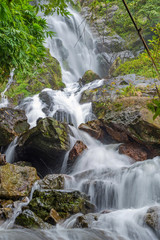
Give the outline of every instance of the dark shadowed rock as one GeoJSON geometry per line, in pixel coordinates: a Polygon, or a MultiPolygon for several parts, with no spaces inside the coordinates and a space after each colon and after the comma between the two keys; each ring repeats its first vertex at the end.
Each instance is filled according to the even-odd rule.
{"type": "Polygon", "coordinates": [[[61,167],[65,153],[69,148],[69,144],[68,129],[67,125],[59,122],[52,118],[39,119],[37,126],[29,130],[29,131],[22,135],[16,148],[17,158],[16,160],[26,161],[30,161],[34,167],[38,170],[39,174],[43,176],[49,173],[55,172],[55,173],[59,171],[61,167]]]}
{"type": "Polygon", "coordinates": [[[12,142],[15,137],[16,136],[21,134],[22,133],[23,133],[29,129],[29,124],[27,123],[27,119],[24,111],[22,110],[15,109],[9,108],[1,108],[0,111],[0,146],[5,146],[12,142]]]}

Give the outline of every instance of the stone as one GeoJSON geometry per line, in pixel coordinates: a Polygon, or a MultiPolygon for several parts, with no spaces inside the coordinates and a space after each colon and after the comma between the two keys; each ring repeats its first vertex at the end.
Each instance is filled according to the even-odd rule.
{"type": "Polygon", "coordinates": [[[42,189],[44,190],[51,189],[49,190],[54,189],[52,190],[57,189],[64,189],[65,183],[65,179],[71,179],[71,177],[65,174],[48,174],[50,175],[46,175],[43,179],[38,181],[38,183],[41,188],[42,189]]]}
{"type": "Polygon", "coordinates": [[[119,153],[122,154],[124,154],[132,158],[136,161],[143,161],[148,159],[148,156],[147,151],[143,146],[133,143],[127,143],[129,144],[124,144],[120,145],[119,149],[119,153]]]}
{"type": "Polygon", "coordinates": [[[91,203],[89,201],[88,197],[84,194],[80,193],[79,191],[75,191],[53,190],[42,190],[44,191],[35,190],[33,197],[28,206],[30,210],[34,212],[38,217],[42,218],[43,221],[49,221],[51,210],[53,209],[59,214],[60,218],[64,219],[71,216],[72,215],[80,212],[84,214],[90,213],[95,211],[95,206],[91,203]]]}
{"type": "Polygon", "coordinates": [[[144,219],[145,219],[145,223],[151,228],[152,228],[153,232],[154,230],[155,232],[158,236],[159,238],[160,236],[160,207],[158,206],[153,206],[155,207],[151,207],[148,209],[144,219]]]}
{"type": "Polygon", "coordinates": [[[38,121],[37,126],[31,129],[21,136],[19,140],[18,144],[16,148],[16,157],[17,155],[16,161],[28,161],[32,163],[33,167],[35,167],[40,175],[43,176],[52,172],[55,173],[59,172],[61,168],[65,154],[69,148],[69,137],[68,135],[69,129],[67,125],[59,122],[54,119],[49,117],[50,118],[41,119],[38,121]]]}
{"type": "Polygon", "coordinates": [[[12,199],[14,200],[18,199],[22,197],[28,196],[30,192],[33,185],[39,178],[37,174],[36,169],[32,167],[24,167],[16,166],[12,164],[7,163],[6,165],[2,166],[0,166],[0,198],[8,199],[12,199]]]}
{"type": "Polygon", "coordinates": [[[82,215],[81,215],[77,217],[75,222],[73,226],[73,228],[90,228],[92,225],[93,221],[98,221],[98,219],[100,215],[101,214],[93,213],[88,213],[90,214],[82,215]]]}
{"type": "Polygon", "coordinates": [[[52,226],[50,224],[46,223],[33,212],[31,210],[27,209],[25,210],[19,215],[18,216],[15,221],[15,224],[19,225],[26,228],[39,229],[50,229],[52,226]]]}
{"type": "Polygon", "coordinates": [[[83,86],[84,85],[98,79],[101,79],[99,75],[98,77],[98,74],[95,73],[91,70],[87,70],[89,71],[86,71],[80,80],[80,82],[83,86]]]}
{"type": "Polygon", "coordinates": [[[22,110],[15,109],[9,108],[1,108],[0,111],[0,147],[2,146],[6,146],[12,142],[14,140],[15,136],[17,136],[23,133],[29,129],[29,125],[27,122],[27,118],[24,111],[22,110]]]}
{"type": "Polygon", "coordinates": [[[83,151],[87,149],[87,146],[81,141],[76,141],[76,142],[73,147],[69,153],[67,164],[68,169],[69,168],[72,167],[77,159],[83,152],[83,151]]]}
{"type": "Polygon", "coordinates": [[[61,219],[61,218],[55,209],[52,208],[50,211],[49,215],[46,219],[47,222],[53,225],[56,225],[61,219]]]}
{"type": "Polygon", "coordinates": [[[6,160],[6,155],[5,154],[1,154],[0,152],[0,166],[3,165],[5,165],[7,163],[6,160]]]}
{"type": "Polygon", "coordinates": [[[81,126],[77,127],[81,130],[86,132],[91,136],[97,139],[98,140],[102,140],[104,137],[104,133],[102,129],[101,130],[101,125],[100,121],[96,120],[92,120],[94,121],[90,121],[85,124],[83,123],[79,125],[81,126]]]}

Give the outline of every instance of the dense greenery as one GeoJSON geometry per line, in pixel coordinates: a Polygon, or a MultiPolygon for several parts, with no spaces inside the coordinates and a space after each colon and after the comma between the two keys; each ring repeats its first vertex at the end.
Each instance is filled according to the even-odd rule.
{"type": "MultiPolygon", "coordinates": [[[[133,73],[136,74],[147,77],[152,77],[150,78],[157,77],[158,77],[156,72],[151,61],[151,60],[146,52],[140,54],[137,58],[129,60],[124,63],[123,63],[115,70],[114,76],[129,74],[133,73]]],[[[149,40],[150,45],[151,49],[151,54],[155,62],[160,74],[160,23],[156,25],[156,26],[153,30],[155,34],[152,39],[153,40],[149,40]]]]}
{"type": "Polygon", "coordinates": [[[45,19],[37,16],[37,11],[39,7],[45,12],[45,14],[52,12],[57,11],[57,13],[68,15],[66,3],[71,1],[69,0],[58,0],[50,1],[48,5],[47,4],[43,6],[40,1],[38,6],[31,5],[29,0],[0,0],[0,83],[4,81],[8,78],[9,74],[12,69],[15,69],[15,75],[19,72],[27,73],[31,73],[43,60],[46,54],[46,51],[43,45],[46,36],[51,36],[54,34],[48,30],[47,23],[45,19]]]}
{"type": "MultiPolygon", "coordinates": [[[[82,0],[80,1],[84,4],[87,3],[85,4],[91,3],[89,5],[92,11],[92,17],[105,16],[106,16],[106,24],[113,28],[118,34],[125,38],[126,37],[135,37],[136,32],[134,28],[133,24],[126,10],[122,1],[116,0],[92,0],[88,1],[82,0]],[[118,8],[113,17],[110,14],[111,8],[116,5],[118,8]]],[[[150,38],[151,33],[150,28],[151,27],[155,27],[155,26],[159,21],[160,23],[160,1],[158,0],[126,0],[126,1],[131,12],[137,24],[142,30],[147,39],[150,38]]],[[[132,39],[128,39],[131,40],[128,42],[132,42],[132,39]]]]}

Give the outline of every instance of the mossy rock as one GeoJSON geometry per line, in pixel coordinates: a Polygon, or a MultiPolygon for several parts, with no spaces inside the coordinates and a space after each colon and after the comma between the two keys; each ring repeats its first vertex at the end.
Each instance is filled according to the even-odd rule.
{"type": "Polygon", "coordinates": [[[52,226],[47,223],[46,223],[34,213],[31,210],[27,209],[25,210],[16,218],[15,223],[16,224],[26,228],[39,229],[50,229],[52,226]]]}
{"type": "Polygon", "coordinates": [[[39,178],[37,174],[36,169],[32,167],[22,167],[11,164],[9,164],[9,163],[5,165],[0,167],[0,198],[5,199],[14,199],[12,200],[18,199],[22,197],[28,196],[35,181],[39,180],[39,178]]]}
{"type": "Polygon", "coordinates": [[[0,146],[5,146],[12,142],[14,138],[22,133],[23,133],[29,129],[29,124],[27,123],[27,119],[24,111],[22,110],[15,109],[9,108],[1,108],[0,111],[0,146]]]}
{"type": "Polygon", "coordinates": [[[65,153],[69,150],[69,135],[68,137],[69,129],[66,124],[58,122],[57,120],[48,117],[48,118],[38,120],[37,126],[31,129],[22,135],[16,148],[17,157],[16,161],[28,161],[32,163],[32,164],[37,170],[40,175],[44,176],[47,174],[51,173],[51,168],[53,173],[56,173],[60,171],[63,161],[65,153]]]}
{"type": "Polygon", "coordinates": [[[51,209],[54,209],[59,215],[62,219],[64,219],[74,214],[81,212],[84,214],[92,212],[96,211],[95,210],[95,206],[89,202],[89,201],[85,194],[81,194],[80,192],[76,191],[68,191],[52,190],[48,190],[42,191],[36,190],[33,195],[33,197],[30,203],[29,204],[29,209],[33,211],[34,213],[45,221],[47,221],[48,218],[50,214],[51,209]]]}
{"type": "MultiPolygon", "coordinates": [[[[38,69],[35,66],[35,71],[29,75],[19,72],[15,75],[14,80],[14,81],[11,85],[11,86],[6,93],[7,97],[9,98],[10,102],[16,105],[17,104],[24,98],[30,96],[37,94],[43,90],[45,88],[51,88],[57,90],[61,89],[65,87],[65,85],[62,81],[62,77],[61,68],[59,63],[58,60],[50,55],[49,50],[45,50],[47,51],[47,56],[46,56],[44,61],[38,69]]],[[[4,84],[1,87],[2,91],[4,89],[6,84],[4,84]]]]}
{"type": "Polygon", "coordinates": [[[98,74],[95,73],[91,70],[86,71],[85,73],[80,80],[80,82],[83,86],[84,85],[98,79],[101,79],[98,74]]]}

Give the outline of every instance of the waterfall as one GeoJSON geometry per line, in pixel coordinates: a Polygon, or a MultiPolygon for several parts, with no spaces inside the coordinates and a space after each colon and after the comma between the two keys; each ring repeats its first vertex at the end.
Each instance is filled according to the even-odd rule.
{"type": "MultiPolygon", "coordinates": [[[[98,219],[93,221],[88,229],[77,229],[72,228],[76,220],[77,215],[67,219],[64,223],[49,230],[43,230],[5,229],[0,231],[0,239],[7,240],[13,240],[26,239],[39,240],[43,239],[48,240],[104,240],[108,239],[113,240],[158,240],[157,236],[144,222],[144,217],[149,207],[155,205],[159,206],[160,198],[160,158],[149,159],[143,162],[135,162],[127,156],[119,154],[117,150],[117,144],[111,144],[105,145],[88,135],[88,134],[77,129],[80,124],[94,117],[92,113],[92,103],[82,104],[79,103],[81,95],[84,90],[102,86],[103,80],[95,81],[82,87],[79,86],[78,79],[83,75],[85,71],[91,69],[99,74],[98,62],[94,44],[94,40],[88,27],[79,14],[71,9],[68,10],[73,14],[70,18],[55,15],[47,17],[50,29],[56,32],[56,36],[52,39],[48,38],[45,45],[50,49],[50,53],[59,60],[62,68],[63,80],[67,87],[62,91],[57,91],[50,89],[45,89],[39,94],[24,100],[20,107],[25,109],[31,128],[35,126],[38,118],[48,116],[56,118],[58,120],[64,120],[69,123],[72,134],[70,137],[71,149],[77,140],[81,140],[87,145],[88,149],[77,160],[69,179],[65,182],[65,189],[77,189],[86,193],[90,196],[91,201],[97,206],[98,215],[98,219]],[[49,107],[41,98],[41,94],[47,94],[50,100],[49,107]],[[43,110],[47,107],[47,111],[43,110]]],[[[67,154],[62,168],[64,173],[67,163],[67,154]]]]}
{"type": "Polygon", "coordinates": [[[7,90],[8,90],[10,86],[13,81],[14,71],[14,69],[13,69],[10,74],[10,77],[6,86],[5,90],[1,93],[1,97],[0,108],[5,107],[9,106],[8,105],[8,100],[5,94],[7,90]]]}

